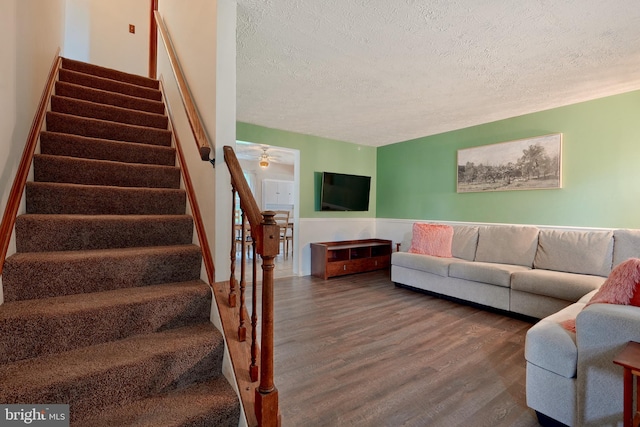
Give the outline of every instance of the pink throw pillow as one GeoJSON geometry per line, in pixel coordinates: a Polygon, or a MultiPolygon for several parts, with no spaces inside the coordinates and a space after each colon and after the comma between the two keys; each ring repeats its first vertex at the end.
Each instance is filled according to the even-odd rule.
{"type": "MultiPolygon", "coordinates": [[[[602,285],[599,290],[585,306],[596,303],[614,304],[640,306],[640,258],[631,258],[616,266],[610,273],[608,278],[602,285]]],[[[569,319],[560,323],[562,327],[571,332],[576,332],[575,323],[577,319],[569,319]]]]}
{"type": "Polygon", "coordinates": [[[413,253],[428,255],[439,257],[451,258],[452,254],[451,250],[454,230],[451,226],[440,224],[413,223],[413,232],[411,246],[408,252],[413,253]]]}

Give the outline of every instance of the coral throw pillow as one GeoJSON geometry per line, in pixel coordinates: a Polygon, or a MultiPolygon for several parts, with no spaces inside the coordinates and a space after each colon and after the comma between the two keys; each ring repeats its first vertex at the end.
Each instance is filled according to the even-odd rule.
{"type": "Polygon", "coordinates": [[[640,258],[630,258],[614,268],[607,279],[600,288],[598,292],[594,295],[587,305],[598,303],[618,304],[627,305],[638,305],[640,298],[638,286],[640,282],[640,258]]]}
{"type": "MultiPolygon", "coordinates": [[[[640,258],[631,258],[617,265],[611,272],[609,276],[597,292],[585,306],[597,303],[615,304],[626,305],[640,306],[640,266],[640,258]]],[[[575,332],[575,319],[569,319],[560,323],[562,326],[569,331],[575,332]]]]}
{"type": "Polygon", "coordinates": [[[414,223],[411,246],[408,252],[447,258],[451,258],[452,254],[451,250],[454,230],[452,226],[440,224],[414,223]]]}

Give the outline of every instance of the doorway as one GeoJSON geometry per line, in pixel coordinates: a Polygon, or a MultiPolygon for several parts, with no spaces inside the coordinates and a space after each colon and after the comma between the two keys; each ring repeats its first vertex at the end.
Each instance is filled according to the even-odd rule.
{"type": "Polygon", "coordinates": [[[287,225],[289,228],[281,244],[280,253],[275,260],[274,278],[279,278],[299,275],[300,264],[298,247],[299,215],[299,168],[300,154],[298,150],[244,141],[236,141],[236,155],[259,208],[263,211],[268,210],[276,211],[281,215],[288,213],[287,225]]]}

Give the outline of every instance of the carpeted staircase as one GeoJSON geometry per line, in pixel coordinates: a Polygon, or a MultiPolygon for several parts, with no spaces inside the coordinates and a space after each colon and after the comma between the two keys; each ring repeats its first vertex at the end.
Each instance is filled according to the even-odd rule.
{"type": "Polygon", "coordinates": [[[237,426],[240,408],[237,396],[221,373],[224,343],[221,335],[210,322],[211,288],[200,279],[201,249],[193,243],[193,220],[186,213],[186,193],[179,187],[181,179],[157,81],[65,59],[41,136],[41,149],[34,159],[34,178],[26,187],[27,213],[16,218],[16,253],[6,260],[2,277],[5,303],[0,306],[0,403],[40,404],[45,403],[70,403],[72,426],[237,426]]]}

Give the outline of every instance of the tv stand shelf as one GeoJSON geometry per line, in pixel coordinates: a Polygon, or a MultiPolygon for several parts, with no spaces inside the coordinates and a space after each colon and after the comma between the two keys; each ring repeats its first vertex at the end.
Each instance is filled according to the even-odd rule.
{"type": "Polygon", "coordinates": [[[359,240],[311,243],[311,272],[313,276],[325,279],[331,277],[388,268],[390,264],[392,241],[379,239],[365,239],[359,240]]]}

